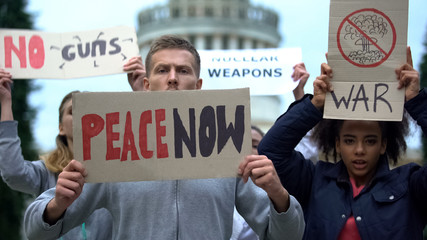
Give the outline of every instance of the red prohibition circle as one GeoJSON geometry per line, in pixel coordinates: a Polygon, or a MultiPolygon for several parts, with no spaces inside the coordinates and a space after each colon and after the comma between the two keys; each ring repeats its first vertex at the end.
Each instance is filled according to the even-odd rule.
{"type": "MultiPolygon", "coordinates": [[[[366,9],[361,9],[351,13],[345,17],[343,21],[341,23],[338,29],[337,36],[337,42],[338,48],[342,56],[350,63],[356,66],[364,68],[369,68],[376,67],[380,65],[384,62],[386,61],[393,51],[395,47],[396,43],[396,31],[394,26],[392,22],[389,17],[382,12],[376,9],[372,8],[364,8],[366,9]],[[350,17],[358,13],[363,12],[368,12],[366,11],[370,11],[380,15],[386,19],[389,23],[392,30],[393,36],[393,38],[390,50],[389,50],[386,54],[384,50],[383,53],[386,55],[381,60],[375,63],[371,64],[366,64],[366,65],[358,63],[355,62],[346,55],[343,50],[341,44],[340,39],[341,31],[343,27],[346,22],[351,22],[350,17]]],[[[381,49],[376,43],[369,39],[371,38],[363,32],[364,31],[359,29],[360,34],[365,35],[365,37],[379,49],[381,49]]]]}

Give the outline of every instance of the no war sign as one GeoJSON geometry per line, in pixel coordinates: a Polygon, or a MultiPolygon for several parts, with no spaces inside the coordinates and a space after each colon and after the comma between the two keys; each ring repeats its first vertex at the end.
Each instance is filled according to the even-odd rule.
{"type": "Polygon", "coordinates": [[[324,118],[371,120],[399,121],[403,118],[404,98],[404,90],[397,90],[398,82],[394,70],[406,62],[407,31],[408,21],[408,0],[402,0],[331,0],[330,7],[328,63],[333,70],[332,84],[334,88],[334,92],[326,96],[324,118]]]}
{"type": "Polygon", "coordinates": [[[73,124],[74,158],[83,162],[88,172],[87,182],[104,182],[187,179],[202,178],[236,177],[238,165],[245,155],[251,153],[250,113],[249,88],[228,90],[203,90],[152,92],[81,93],[73,94],[73,124]]]}
{"type": "Polygon", "coordinates": [[[4,29],[0,29],[0,67],[5,69],[10,72],[16,79],[43,78],[52,78],[59,79],[84,77],[122,73],[122,65],[130,58],[139,54],[135,29],[130,27],[121,26],[111,28],[80,32],[58,33],[52,33],[28,30],[4,29]]]}

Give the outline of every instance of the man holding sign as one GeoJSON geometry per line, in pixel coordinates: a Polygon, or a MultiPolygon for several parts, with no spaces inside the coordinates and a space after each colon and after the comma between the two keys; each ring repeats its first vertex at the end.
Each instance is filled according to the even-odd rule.
{"type": "MultiPolygon", "coordinates": [[[[236,178],[132,182],[88,184],[83,188],[87,172],[80,162],[73,160],[60,175],[56,189],[51,189],[40,196],[26,211],[25,227],[29,239],[56,238],[83,221],[94,210],[101,207],[107,208],[112,213],[114,225],[113,234],[115,239],[229,239],[232,231],[233,209],[235,205],[239,212],[262,239],[300,239],[305,226],[300,205],[281,185],[271,161],[264,156],[252,155],[246,157],[239,173],[249,176],[252,180],[236,178]]],[[[165,36],[154,42],[147,56],[146,64],[147,76],[144,80],[144,88],[150,91],[201,89],[202,81],[199,77],[200,69],[200,59],[197,52],[192,45],[185,40],[175,37],[165,36]]]]}

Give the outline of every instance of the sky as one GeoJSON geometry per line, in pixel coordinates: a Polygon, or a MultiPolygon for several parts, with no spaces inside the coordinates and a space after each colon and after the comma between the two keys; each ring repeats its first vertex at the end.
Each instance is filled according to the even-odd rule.
{"type": "MultiPolygon", "coordinates": [[[[51,32],[66,32],[92,30],[124,25],[138,28],[137,15],[142,9],[165,4],[166,0],[67,0],[28,0],[27,11],[34,16],[34,28],[37,30],[51,32]]],[[[278,47],[298,47],[302,49],[303,60],[311,75],[305,89],[307,93],[311,93],[313,80],[320,72],[320,64],[325,61],[325,54],[328,48],[329,6],[330,0],[310,0],[288,1],[266,0],[249,0],[255,5],[271,9],[278,12],[280,20],[279,25],[279,32],[283,39],[278,47]]],[[[30,103],[37,108],[37,116],[33,124],[33,133],[38,147],[43,151],[49,151],[55,147],[55,138],[58,133],[58,107],[63,97],[72,90],[89,91],[131,91],[125,73],[107,76],[76,79],[57,80],[47,79],[37,79],[33,82],[41,89],[32,93],[29,99],[30,103]]],[[[422,43],[426,40],[427,20],[425,13],[427,9],[427,0],[409,0],[408,43],[411,47],[415,67],[418,71],[422,56],[426,51],[422,43]]],[[[410,147],[418,147],[420,143],[418,139],[419,132],[415,132],[413,137],[409,142],[410,147]]]]}

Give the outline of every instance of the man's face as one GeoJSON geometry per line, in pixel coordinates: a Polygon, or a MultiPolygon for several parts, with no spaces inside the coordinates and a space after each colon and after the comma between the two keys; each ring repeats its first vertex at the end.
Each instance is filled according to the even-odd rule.
{"type": "Polygon", "coordinates": [[[189,90],[200,89],[202,85],[202,80],[197,78],[195,70],[195,60],[193,56],[189,51],[181,49],[164,49],[153,54],[151,64],[150,77],[149,79],[145,78],[144,83],[145,89],[152,91],[179,90],[189,90]]]}

